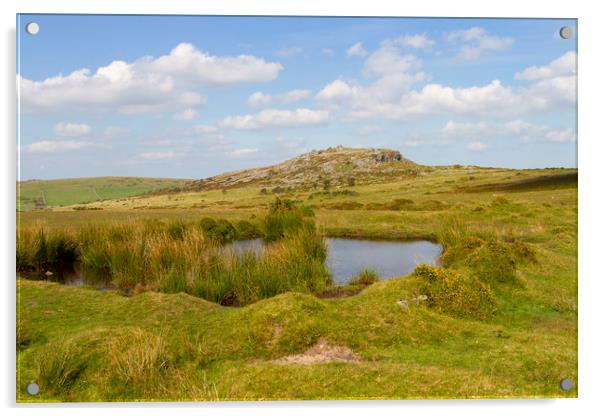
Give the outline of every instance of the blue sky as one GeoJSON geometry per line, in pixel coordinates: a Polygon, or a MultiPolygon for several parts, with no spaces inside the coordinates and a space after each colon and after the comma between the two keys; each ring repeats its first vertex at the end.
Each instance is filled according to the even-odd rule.
{"type": "Polygon", "coordinates": [[[561,26],[577,27],[573,20],[243,17],[45,15],[21,15],[17,17],[20,118],[20,179],[117,175],[198,178],[232,170],[275,163],[309,150],[331,146],[382,147],[397,149],[408,158],[424,164],[468,164],[522,168],[559,166],[576,167],[576,37],[565,41],[557,35],[561,26]],[[23,30],[30,20],[38,23],[41,31],[33,37],[23,30]]]}

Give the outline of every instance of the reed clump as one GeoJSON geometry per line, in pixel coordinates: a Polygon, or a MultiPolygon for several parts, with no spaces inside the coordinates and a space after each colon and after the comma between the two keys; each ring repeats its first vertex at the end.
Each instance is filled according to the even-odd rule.
{"type": "Polygon", "coordinates": [[[225,305],[244,305],[288,291],[310,292],[323,290],[330,281],[330,275],[325,263],[327,253],[324,238],[317,231],[314,222],[292,203],[286,200],[275,203],[262,222],[270,241],[258,252],[251,251],[240,253],[224,244],[240,236],[257,236],[262,234],[260,228],[249,222],[238,222],[238,230],[228,220],[204,218],[199,221],[140,221],[124,224],[94,225],[81,228],[78,232],[48,231],[41,229],[21,234],[17,246],[17,267],[23,269],[31,268],[39,271],[59,261],[72,263],[78,260],[86,272],[104,276],[112,283],[123,289],[136,291],[153,290],[168,293],[184,292],[225,305]]]}

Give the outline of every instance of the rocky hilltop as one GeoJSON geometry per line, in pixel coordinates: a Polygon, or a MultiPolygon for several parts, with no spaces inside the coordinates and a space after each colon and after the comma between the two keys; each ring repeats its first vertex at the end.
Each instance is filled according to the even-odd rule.
{"type": "Polygon", "coordinates": [[[190,182],[185,186],[189,190],[225,189],[248,186],[260,186],[271,189],[276,188],[301,188],[305,189],[344,186],[351,186],[356,184],[384,182],[397,177],[408,175],[414,176],[420,173],[420,166],[402,156],[398,151],[387,149],[374,149],[349,148],[339,146],[321,150],[314,150],[275,165],[226,173],[190,182]]]}

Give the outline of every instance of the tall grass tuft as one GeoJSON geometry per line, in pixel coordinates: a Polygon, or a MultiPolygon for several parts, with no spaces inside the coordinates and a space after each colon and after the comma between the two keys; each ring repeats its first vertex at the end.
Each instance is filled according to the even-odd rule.
{"type": "Polygon", "coordinates": [[[352,277],[348,282],[349,285],[361,285],[366,286],[370,285],[379,281],[379,277],[377,272],[373,269],[366,268],[362,270],[358,274],[352,277]]]}
{"type": "MultiPolygon", "coordinates": [[[[78,232],[48,231],[41,229],[23,233],[17,244],[17,263],[19,268],[38,267],[57,260],[73,262],[77,259],[87,273],[111,282],[122,289],[138,291],[153,290],[169,293],[184,292],[226,305],[243,305],[288,291],[312,292],[322,290],[331,280],[325,263],[327,251],[324,239],[316,230],[315,223],[291,203],[285,201],[276,204],[264,218],[264,227],[273,231],[271,241],[258,253],[252,252],[240,253],[222,245],[240,235],[230,221],[205,218],[199,221],[185,222],[138,221],[125,224],[82,227],[78,232]]],[[[250,223],[238,224],[249,235],[256,235],[259,229],[250,223]]]]}

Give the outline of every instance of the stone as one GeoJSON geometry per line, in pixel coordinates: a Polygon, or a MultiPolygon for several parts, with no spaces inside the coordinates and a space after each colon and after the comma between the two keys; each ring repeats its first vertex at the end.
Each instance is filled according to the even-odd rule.
{"type": "Polygon", "coordinates": [[[408,302],[405,300],[400,300],[396,302],[397,304],[398,305],[404,309],[408,309],[409,307],[408,302]]]}

